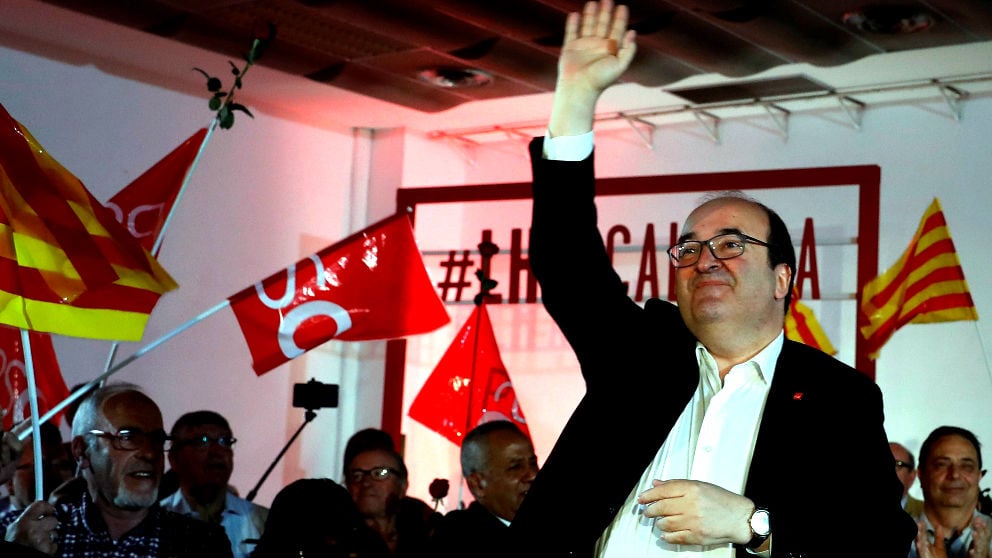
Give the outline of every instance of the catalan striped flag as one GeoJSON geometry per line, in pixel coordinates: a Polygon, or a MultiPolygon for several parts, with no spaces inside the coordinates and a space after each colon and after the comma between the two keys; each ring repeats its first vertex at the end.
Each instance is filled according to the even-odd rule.
{"type": "Polygon", "coordinates": [[[909,246],[894,266],[864,286],[862,293],[860,329],[866,341],[865,348],[870,358],[877,358],[881,348],[897,329],[909,323],[929,323],[964,320],[977,320],[978,316],[943,213],[938,198],[934,199],[926,211],[909,246]]]}
{"type": "Polygon", "coordinates": [[[129,341],[140,340],[149,315],[162,294],[177,287],[176,283],[149,253],[115,220],[112,212],[97,201],[79,180],[52,158],[27,130],[0,105],[0,322],[18,328],[88,338],[129,341]]]}
{"type": "Polygon", "coordinates": [[[811,308],[800,302],[798,290],[794,288],[789,310],[785,320],[785,334],[788,339],[799,342],[818,349],[828,354],[833,355],[837,354],[837,350],[832,344],[814,314],[811,308]]]}

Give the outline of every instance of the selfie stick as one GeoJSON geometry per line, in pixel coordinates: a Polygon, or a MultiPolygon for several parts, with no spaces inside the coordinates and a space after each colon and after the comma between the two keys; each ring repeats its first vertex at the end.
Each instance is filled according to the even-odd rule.
{"type": "Polygon", "coordinates": [[[305,420],[299,427],[272,462],[252,490],[246,495],[246,500],[253,501],[260,487],[265,481],[276,465],[302,431],[304,427],[316,417],[316,412],[309,408],[305,410],[305,420]]]}

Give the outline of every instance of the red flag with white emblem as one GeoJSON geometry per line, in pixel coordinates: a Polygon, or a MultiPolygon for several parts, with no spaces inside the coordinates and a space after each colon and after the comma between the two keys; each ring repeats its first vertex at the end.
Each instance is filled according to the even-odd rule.
{"type": "Polygon", "coordinates": [[[409,416],[445,437],[459,447],[466,433],[479,424],[495,420],[510,420],[530,438],[530,433],[507,370],[502,361],[485,304],[476,307],[419,392],[410,407],[409,416]]]}
{"type": "MultiPolygon", "coordinates": [[[[10,430],[14,424],[19,423],[31,417],[28,387],[21,333],[18,328],[0,325],[0,408],[3,430],[10,430]]],[[[50,335],[33,331],[28,333],[32,352],[35,380],[38,396],[38,415],[44,414],[68,397],[69,393],[58,364],[50,335]]],[[[60,415],[56,415],[53,422],[57,424],[60,415]]]]}
{"type": "Polygon", "coordinates": [[[333,338],[348,341],[384,340],[432,331],[446,324],[450,319],[431,281],[417,247],[409,219],[406,214],[398,213],[312,255],[233,295],[229,299],[252,355],[254,371],[260,375],[333,338]]]}
{"type": "Polygon", "coordinates": [[[113,211],[117,219],[142,245],[147,251],[152,252],[192,165],[206,137],[207,129],[202,127],[181,144],[110,199],[105,205],[113,211]]]}

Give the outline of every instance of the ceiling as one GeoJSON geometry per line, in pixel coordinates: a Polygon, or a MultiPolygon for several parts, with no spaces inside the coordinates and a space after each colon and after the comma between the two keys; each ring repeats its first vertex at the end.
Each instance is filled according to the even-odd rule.
{"type": "MultiPolygon", "coordinates": [[[[555,84],[557,53],[566,12],[582,9],[578,0],[130,0],[44,0],[49,4],[239,59],[250,44],[253,26],[272,21],[277,37],[258,65],[426,113],[442,111],[470,102],[550,92],[555,84]]],[[[817,67],[837,67],[872,55],[988,41],[992,40],[992,2],[983,0],[625,0],[631,11],[631,26],[639,32],[639,53],[624,79],[650,88],[661,88],[693,76],[714,74],[728,78],[745,78],[779,66],[804,63],[817,67]]]]}

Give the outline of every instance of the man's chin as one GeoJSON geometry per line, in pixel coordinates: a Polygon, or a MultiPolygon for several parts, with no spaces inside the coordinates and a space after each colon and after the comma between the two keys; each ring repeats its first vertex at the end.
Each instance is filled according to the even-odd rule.
{"type": "Polygon", "coordinates": [[[157,489],[152,491],[144,491],[122,490],[114,499],[114,505],[120,509],[131,510],[137,510],[149,508],[157,501],[157,489]]]}

